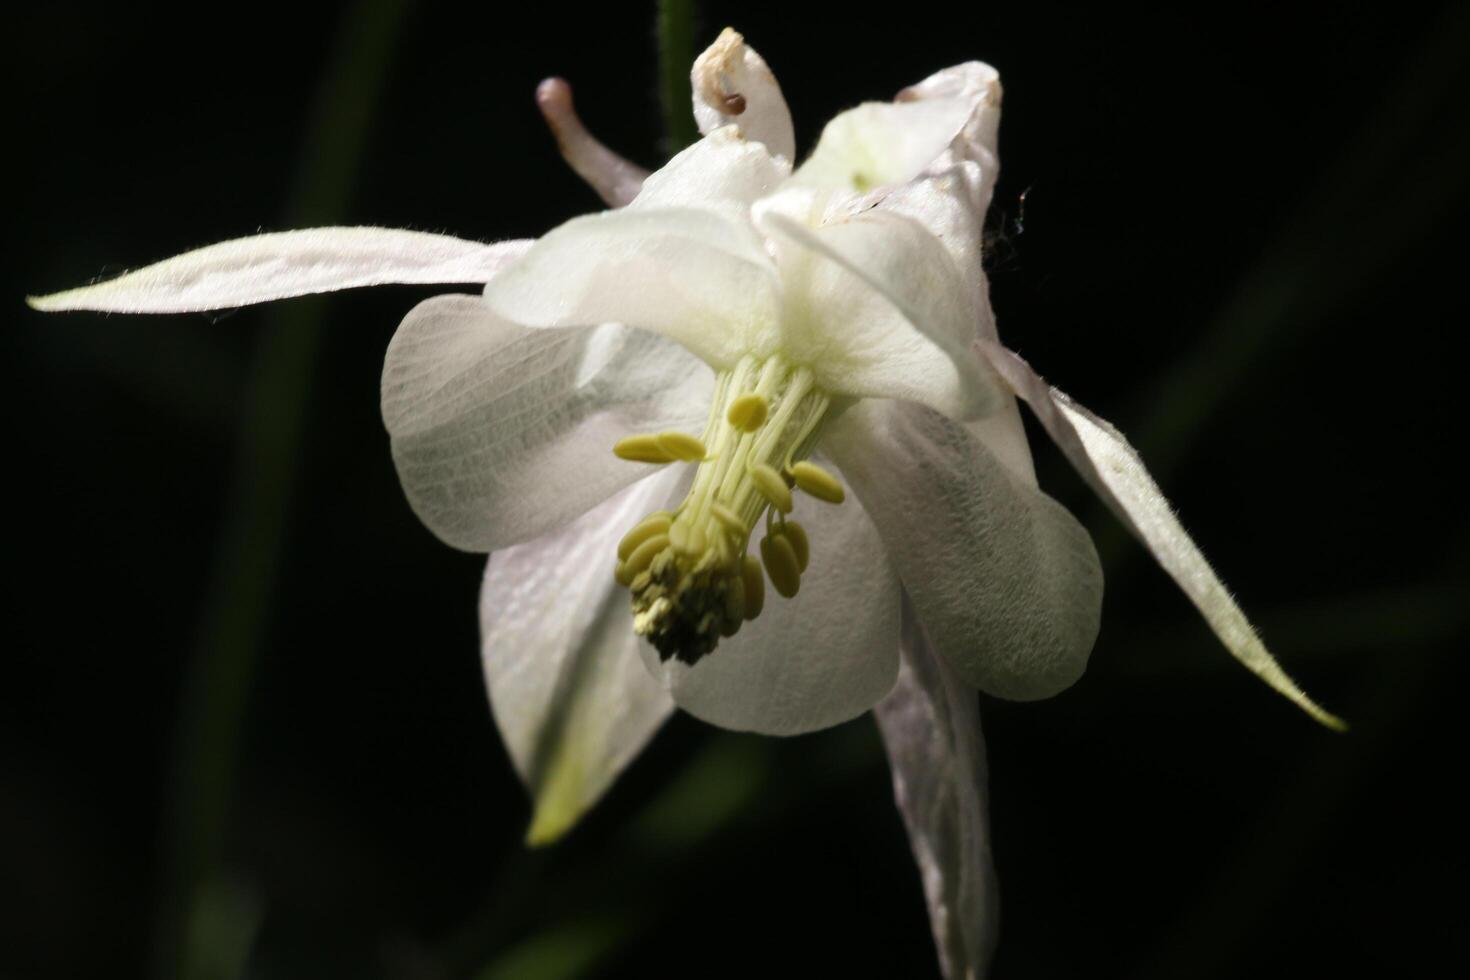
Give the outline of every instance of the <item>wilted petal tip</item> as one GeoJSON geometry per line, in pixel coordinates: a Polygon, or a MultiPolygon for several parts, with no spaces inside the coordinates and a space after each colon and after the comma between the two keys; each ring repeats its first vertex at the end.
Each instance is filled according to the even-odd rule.
{"type": "Polygon", "coordinates": [[[728,26],[711,45],[695,59],[691,74],[694,113],[701,133],[706,135],[725,125],[738,124],[744,137],[765,144],[772,154],[791,161],[796,153],[789,109],[774,75],[758,53],[746,45],[741,34],[728,26]]]}

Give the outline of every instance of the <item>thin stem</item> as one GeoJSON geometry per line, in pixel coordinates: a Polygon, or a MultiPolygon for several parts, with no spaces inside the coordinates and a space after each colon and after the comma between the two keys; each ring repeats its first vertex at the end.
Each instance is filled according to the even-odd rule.
{"type": "MultiPolygon", "coordinates": [[[[272,601],[299,464],[303,417],[321,343],[323,302],[297,301],[272,313],[258,342],[242,414],[230,495],[201,616],[197,652],[184,683],[169,806],[154,965],[156,975],[166,978],[215,976],[233,971],[200,942],[200,920],[213,910],[219,866],[233,806],[243,724],[272,601]]],[[[375,104],[383,86],[406,5],[400,0],[361,0],[346,16],[333,59],[325,71],[310,130],[301,155],[300,180],[287,209],[288,225],[301,225],[340,220],[347,205],[375,104]]]]}
{"type": "Polygon", "coordinates": [[[693,143],[697,137],[692,112],[692,93],[689,72],[694,59],[693,38],[694,0],[659,0],[657,25],[661,105],[663,114],[666,149],[672,154],[693,143]]]}

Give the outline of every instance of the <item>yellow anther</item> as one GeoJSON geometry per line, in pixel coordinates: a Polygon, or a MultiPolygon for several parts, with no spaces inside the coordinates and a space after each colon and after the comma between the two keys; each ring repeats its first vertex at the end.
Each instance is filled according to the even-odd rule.
{"type": "Polygon", "coordinates": [[[746,555],[742,558],[741,579],[743,584],[744,616],[745,620],[752,620],[758,617],[763,608],[764,600],[764,578],[760,563],[754,556],[746,555]]]}
{"type": "Polygon", "coordinates": [[[739,396],[731,403],[726,415],[727,420],[732,427],[743,432],[754,432],[765,422],[769,412],[769,403],[764,396],[753,393],[747,393],[739,396]]]}
{"type": "Polygon", "coordinates": [[[674,458],[659,445],[658,436],[647,434],[641,434],[623,438],[614,444],[613,451],[616,456],[629,461],[660,464],[671,462],[674,458]]]}
{"type": "Polygon", "coordinates": [[[800,586],[800,572],[799,563],[792,545],[788,539],[779,534],[772,534],[762,539],[760,546],[762,561],[776,591],[784,597],[789,598],[796,596],[800,586]]]}
{"type": "Polygon", "coordinates": [[[791,512],[793,504],[790,490],[781,476],[773,467],[764,463],[753,463],[748,470],[751,480],[757,491],[776,509],[784,514],[791,512]]]}
{"type": "Polygon", "coordinates": [[[819,466],[808,461],[798,461],[789,468],[798,488],[817,499],[830,503],[839,504],[845,500],[845,490],[835,476],[819,466]]]}
{"type": "Polygon", "coordinates": [[[790,541],[794,552],[797,558],[800,572],[805,573],[809,564],[810,552],[809,539],[802,525],[793,520],[786,520],[781,524],[779,533],[790,541]]]}
{"type": "Polygon", "coordinates": [[[620,567],[626,569],[624,574],[630,581],[649,566],[657,555],[669,546],[669,538],[667,534],[658,534],[646,539],[634,549],[620,567]]]}
{"type": "Polygon", "coordinates": [[[692,557],[701,554],[705,549],[707,542],[707,536],[703,527],[688,521],[677,521],[669,528],[668,540],[674,549],[681,554],[692,557]]]}
{"type": "Polygon", "coordinates": [[[675,431],[666,431],[658,434],[655,438],[657,447],[672,459],[684,462],[698,462],[706,457],[706,447],[700,439],[686,433],[675,431]]]}
{"type": "Polygon", "coordinates": [[[735,624],[737,629],[739,623],[745,616],[745,593],[743,577],[733,577],[728,581],[725,594],[725,613],[727,621],[735,624]]]}
{"type": "Polygon", "coordinates": [[[747,531],[743,520],[739,514],[725,504],[716,501],[711,503],[711,513],[723,526],[734,534],[742,538],[747,531]]]}
{"type": "Polygon", "coordinates": [[[669,516],[665,514],[654,514],[646,518],[626,534],[620,542],[617,550],[618,558],[624,560],[644,541],[654,535],[668,533],[671,521],[669,516]]]}
{"type": "Polygon", "coordinates": [[[626,562],[619,561],[616,566],[614,572],[614,577],[617,584],[626,588],[631,586],[634,576],[629,570],[626,562]]]}

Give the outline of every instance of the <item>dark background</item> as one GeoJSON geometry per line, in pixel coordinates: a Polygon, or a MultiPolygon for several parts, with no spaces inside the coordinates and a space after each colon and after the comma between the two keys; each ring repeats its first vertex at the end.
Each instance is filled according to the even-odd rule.
{"type": "MultiPolygon", "coordinates": [[[[165,974],[182,931],[193,977],[930,976],[936,972],[921,893],[870,719],[790,741],[728,735],[679,716],[580,829],[546,853],[520,848],[529,809],[495,733],[480,683],[474,606],[482,559],[441,547],[404,504],[378,413],[380,358],[400,316],[432,289],[392,288],[244,311],[218,320],[34,314],[20,299],[228,237],[325,221],[447,230],[471,238],[531,237],[597,203],[559,163],[530,98],[544,74],[571,77],[585,118],[606,140],[646,164],[661,161],[651,5],[364,3],[52,4],[5,16],[3,59],[10,140],[0,395],[8,442],[4,670],[0,707],[0,977],[37,978],[165,974]],[[179,880],[204,881],[182,917],[179,880]]],[[[1463,4],[1277,5],[1254,12],[1232,3],[1061,6],[1035,3],[896,6],[860,19],[853,5],[704,5],[697,45],[731,22],[763,53],[782,81],[806,148],[832,112],[972,57],[993,62],[1007,85],[991,274],[1002,335],[1053,381],[1134,436],[1190,528],[1289,670],[1354,729],[1328,734],[1231,662],[1170,583],[1097,506],[1042,439],[1035,443],[1043,484],[1093,526],[1109,572],[1102,632],[1087,676],[1058,699],[1029,705],[984,701],[1003,920],[995,977],[1411,976],[1470,968],[1462,858],[1467,599],[1465,488],[1452,474],[1465,445],[1457,335],[1464,329],[1469,21],[1463,4]]]]}

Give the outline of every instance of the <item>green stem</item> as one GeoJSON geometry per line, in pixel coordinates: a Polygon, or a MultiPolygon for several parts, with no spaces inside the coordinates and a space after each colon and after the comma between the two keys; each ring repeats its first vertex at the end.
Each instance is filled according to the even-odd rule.
{"type": "Polygon", "coordinates": [[[692,111],[692,94],[689,73],[694,59],[693,38],[693,0],[659,0],[657,25],[661,105],[663,114],[666,148],[671,155],[693,143],[697,137],[692,111]]]}
{"type": "MultiPolygon", "coordinates": [[[[214,898],[222,893],[218,872],[233,804],[243,724],[272,601],[299,466],[304,414],[322,340],[323,301],[309,299],[274,310],[266,322],[254,356],[239,433],[231,489],[200,622],[197,654],[184,683],[172,781],[154,965],[158,977],[216,977],[238,972],[240,963],[225,963],[205,939],[207,920],[220,911],[214,898]]],[[[286,210],[287,226],[327,223],[344,217],[375,104],[383,86],[406,5],[400,0],[361,0],[346,16],[332,60],[326,69],[301,157],[300,178],[286,210]]]]}

